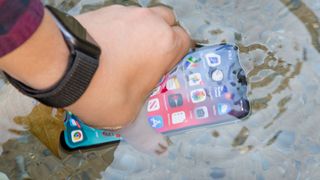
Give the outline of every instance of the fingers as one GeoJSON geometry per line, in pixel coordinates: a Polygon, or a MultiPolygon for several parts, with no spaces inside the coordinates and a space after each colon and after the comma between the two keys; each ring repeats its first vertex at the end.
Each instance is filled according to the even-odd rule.
{"type": "Polygon", "coordinates": [[[176,19],[174,14],[172,10],[164,6],[159,6],[155,7],[149,8],[152,12],[159,16],[163,19],[171,26],[175,25],[176,23],[176,19]]]}
{"type": "Polygon", "coordinates": [[[176,52],[177,52],[176,56],[172,62],[169,66],[168,72],[169,71],[185,56],[188,53],[190,49],[193,45],[192,41],[191,41],[190,37],[186,31],[182,28],[179,26],[174,26],[172,28],[176,36],[176,40],[177,48],[176,52]]]}

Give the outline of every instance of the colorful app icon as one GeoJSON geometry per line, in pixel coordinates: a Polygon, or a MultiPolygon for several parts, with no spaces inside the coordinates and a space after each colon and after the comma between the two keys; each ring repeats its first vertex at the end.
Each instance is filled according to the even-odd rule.
{"type": "Polygon", "coordinates": [[[203,88],[199,89],[198,89],[191,91],[191,99],[193,103],[198,103],[202,102],[206,100],[206,93],[205,89],[201,89],[203,88]]]}
{"type": "Polygon", "coordinates": [[[215,67],[221,64],[221,59],[220,55],[218,55],[214,53],[209,53],[205,55],[205,56],[208,66],[213,67],[215,67]]]}
{"type": "Polygon", "coordinates": [[[172,94],[168,96],[168,102],[170,107],[175,108],[173,107],[178,107],[183,105],[183,99],[181,94],[172,94]]]}
{"type": "Polygon", "coordinates": [[[158,98],[153,98],[155,99],[152,99],[148,101],[147,110],[149,112],[156,111],[160,109],[160,103],[158,98]]]}
{"type": "Polygon", "coordinates": [[[224,115],[229,113],[231,110],[231,108],[229,104],[223,103],[221,103],[217,105],[218,114],[220,115],[224,115]]]}
{"type": "Polygon", "coordinates": [[[69,123],[70,121],[70,126],[75,127],[81,128],[80,123],[79,125],[79,121],[78,123],[75,119],[70,119],[69,123]]]}
{"type": "Polygon", "coordinates": [[[172,90],[179,89],[180,88],[180,84],[177,77],[173,77],[166,82],[166,87],[168,90],[172,90]]]}
{"type": "Polygon", "coordinates": [[[161,86],[158,86],[158,87],[152,90],[150,97],[154,96],[160,93],[161,89],[161,86]]]}
{"type": "Polygon", "coordinates": [[[184,69],[186,70],[187,69],[191,69],[197,67],[197,63],[201,61],[201,60],[200,58],[196,58],[191,56],[189,57],[188,57],[184,65],[184,69]]]}
{"type": "Polygon", "coordinates": [[[75,130],[71,132],[71,139],[73,143],[81,142],[83,139],[83,134],[81,130],[75,130]]]}
{"type": "Polygon", "coordinates": [[[148,118],[148,121],[150,125],[154,128],[158,129],[163,127],[164,126],[163,119],[161,116],[152,116],[148,118]]]}
{"type": "Polygon", "coordinates": [[[234,94],[229,92],[227,93],[225,93],[224,96],[227,100],[232,100],[234,98],[234,94]]]}
{"type": "Polygon", "coordinates": [[[199,107],[194,110],[194,112],[196,119],[201,119],[208,118],[209,114],[208,115],[208,110],[206,106],[201,106],[203,107],[199,107]]]}
{"type": "Polygon", "coordinates": [[[194,86],[203,84],[202,77],[201,79],[201,74],[199,73],[194,73],[188,76],[189,86],[194,86]]]}
{"type": "Polygon", "coordinates": [[[110,131],[104,130],[102,133],[103,136],[107,137],[114,136],[114,133],[110,131]]]}
{"type": "Polygon", "coordinates": [[[213,81],[222,81],[224,76],[223,72],[221,70],[217,69],[216,70],[212,72],[211,77],[213,81]]]}
{"type": "Polygon", "coordinates": [[[214,87],[213,90],[213,96],[218,98],[222,96],[223,95],[228,92],[228,88],[225,86],[217,86],[219,87],[214,87]]]}
{"type": "Polygon", "coordinates": [[[176,112],[171,115],[172,120],[172,124],[176,124],[183,123],[186,119],[186,115],[184,111],[178,111],[180,112],[176,112]]]}

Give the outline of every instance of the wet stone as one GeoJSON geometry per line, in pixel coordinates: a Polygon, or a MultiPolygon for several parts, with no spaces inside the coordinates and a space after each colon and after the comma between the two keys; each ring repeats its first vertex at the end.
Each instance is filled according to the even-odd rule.
{"type": "Polygon", "coordinates": [[[28,143],[28,136],[22,136],[18,138],[17,137],[17,141],[21,142],[22,143],[28,143]]]}
{"type": "Polygon", "coordinates": [[[234,140],[232,144],[233,147],[239,146],[244,144],[247,139],[249,135],[249,131],[247,127],[243,127],[240,131],[239,133],[234,140]]]}
{"type": "Polygon", "coordinates": [[[256,180],[265,180],[264,176],[260,174],[257,174],[256,176],[256,180]]]}
{"type": "Polygon", "coordinates": [[[81,179],[83,180],[87,180],[91,179],[88,173],[86,172],[82,172],[81,175],[81,179]]]}
{"type": "Polygon", "coordinates": [[[315,154],[319,154],[320,152],[320,145],[316,144],[312,144],[307,147],[309,152],[315,154]]]}
{"type": "Polygon", "coordinates": [[[242,36],[241,33],[234,33],[234,37],[236,41],[241,41],[242,40],[242,36]]]}
{"type": "Polygon", "coordinates": [[[89,160],[93,160],[97,158],[97,156],[93,151],[91,154],[90,152],[87,156],[88,161],[89,160]]]}
{"type": "Polygon", "coordinates": [[[34,179],[40,179],[44,177],[49,177],[47,176],[51,174],[51,171],[47,168],[48,167],[44,165],[46,164],[40,163],[36,164],[30,164],[27,168],[28,174],[34,179]]]}
{"type": "Polygon", "coordinates": [[[290,131],[282,131],[281,135],[280,133],[278,137],[279,138],[277,138],[275,143],[277,147],[281,150],[287,151],[292,148],[294,147],[292,147],[295,141],[295,133],[290,131]]]}
{"type": "Polygon", "coordinates": [[[6,174],[5,174],[1,172],[0,173],[0,180],[9,180],[9,179],[6,174]]]}
{"type": "Polygon", "coordinates": [[[52,155],[51,151],[47,149],[43,150],[42,154],[45,156],[49,156],[52,155]]]}
{"type": "Polygon", "coordinates": [[[212,168],[212,173],[211,171],[210,175],[213,179],[217,179],[225,177],[226,173],[224,169],[222,168],[214,167],[216,168],[212,168]]]}
{"type": "Polygon", "coordinates": [[[80,165],[83,160],[83,159],[82,157],[72,156],[66,161],[65,160],[65,164],[66,164],[74,168],[77,168],[79,165],[80,167],[80,165]]]}
{"type": "Polygon", "coordinates": [[[0,88],[4,86],[5,85],[5,81],[1,79],[0,80],[0,88]]]}
{"type": "Polygon", "coordinates": [[[302,163],[299,161],[295,160],[295,166],[296,170],[300,171],[301,169],[302,163]]]}
{"type": "Polygon", "coordinates": [[[262,169],[265,171],[269,170],[270,166],[270,165],[269,161],[264,158],[261,159],[262,169]]]}
{"type": "Polygon", "coordinates": [[[219,132],[217,131],[213,131],[212,134],[212,136],[216,138],[220,136],[219,132]]]}

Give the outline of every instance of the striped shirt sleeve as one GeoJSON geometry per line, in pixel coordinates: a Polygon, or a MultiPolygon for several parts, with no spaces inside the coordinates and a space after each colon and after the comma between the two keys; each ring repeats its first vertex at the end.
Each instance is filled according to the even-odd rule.
{"type": "Polygon", "coordinates": [[[32,34],[36,31],[40,24],[42,20],[44,13],[44,8],[42,3],[38,0],[0,0],[0,57],[1,57],[9,53],[18,47],[31,37],[32,34]]]}

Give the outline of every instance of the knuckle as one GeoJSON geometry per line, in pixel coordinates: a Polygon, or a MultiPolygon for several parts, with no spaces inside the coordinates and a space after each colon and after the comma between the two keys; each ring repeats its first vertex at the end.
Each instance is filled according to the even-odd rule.
{"type": "Polygon", "coordinates": [[[137,8],[136,11],[136,13],[140,16],[144,17],[153,15],[152,11],[150,9],[146,8],[137,8]]]}

